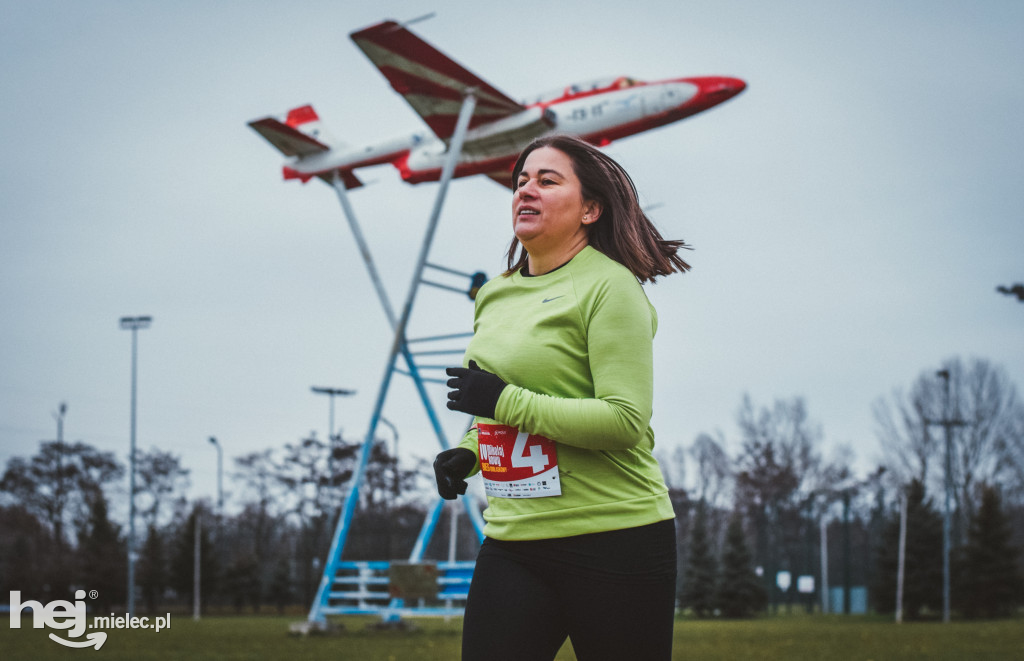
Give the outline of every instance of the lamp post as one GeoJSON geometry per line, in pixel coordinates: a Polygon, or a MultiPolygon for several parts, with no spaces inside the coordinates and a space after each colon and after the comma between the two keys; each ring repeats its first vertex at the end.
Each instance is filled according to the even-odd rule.
{"type": "Polygon", "coordinates": [[[926,433],[929,426],[934,425],[943,426],[945,435],[945,453],[944,462],[945,466],[944,487],[943,546],[942,552],[943,560],[943,622],[947,624],[950,620],[951,603],[950,592],[951,513],[951,495],[953,487],[952,464],[952,428],[965,425],[964,421],[955,416],[950,417],[950,373],[948,369],[943,369],[936,372],[936,376],[944,381],[944,411],[941,420],[924,419],[926,433]]]}
{"type": "Polygon", "coordinates": [[[57,442],[62,445],[63,443],[63,426],[64,418],[66,414],[67,406],[65,402],[61,402],[59,406],[58,413],[54,414],[54,417],[57,422],[57,442]]]}
{"type": "Polygon", "coordinates": [[[209,442],[216,447],[217,453],[217,481],[218,503],[218,516],[223,516],[223,500],[222,477],[222,447],[216,438],[212,436],[209,438],[209,442]]]}
{"type": "Polygon", "coordinates": [[[130,474],[129,497],[129,532],[127,561],[128,569],[127,604],[126,609],[129,616],[134,615],[135,579],[135,484],[136,462],[136,414],[137,392],[137,330],[149,328],[153,318],[149,316],[138,316],[136,317],[121,317],[119,326],[124,330],[132,330],[131,399],[130,426],[130,474]]]}
{"type": "MultiPolygon", "coordinates": [[[[67,407],[66,402],[60,402],[58,413],[53,414],[57,424],[57,491],[63,495],[65,487],[65,475],[63,467],[63,455],[66,450],[63,439],[63,425],[67,407]]],[[[60,517],[58,517],[55,524],[56,529],[55,532],[58,561],[62,564],[64,563],[63,552],[63,525],[60,517]]]]}
{"type": "Polygon", "coordinates": [[[951,618],[950,575],[951,528],[951,494],[953,486],[952,469],[952,427],[964,425],[962,420],[950,417],[950,373],[948,369],[942,369],[935,374],[944,381],[944,408],[943,419],[937,422],[944,428],[945,452],[945,461],[943,535],[943,623],[949,623],[951,618]]]}
{"type": "MultiPolygon", "coordinates": [[[[66,414],[67,406],[65,402],[61,402],[59,406],[58,413],[53,414],[57,424],[57,478],[59,482],[59,488],[63,491],[63,484],[64,476],[62,463],[62,459],[65,449],[63,438],[63,428],[64,418],[66,414]]],[[[58,535],[58,542],[59,544],[61,535],[58,535]]]]}
{"type": "MultiPolygon", "coordinates": [[[[856,480],[850,475],[834,486],[818,490],[812,494],[826,494],[829,498],[829,506],[837,500],[842,501],[842,555],[843,595],[842,604],[843,614],[850,615],[852,608],[851,542],[850,530],[851,500],[857,496],[862,488],[878,482],[887,470],[885,466],[879,466],[877,470],[861,480],[856,480]]],[[[821,551],[823,612],[831,611],[829,595],[827,523],[823,517],[821,524],[821,551]]]]}
{"type": "Polygon", "coordinates": [[[395,550],[395,523],[394,510],[397,506],[400,489],[399,484],[398,445],[399,436],[397,428],[387,419],[382,415],[379,420],[392,431],[394,442],[393,461],[392,465],[393,471],[393,487],[391,503],[392,510],[392,514],[389,518],[387,530],[388,530],[388,539],[389,555],[393,558],[398,557],[395,550]]]}
{"type": "Polygon", "coordinates": [[[335,439],[334,430],[334,399],[338,396],[351,396],[356,394],[355,390],[339,388],[323,387],[312,386],[311,389],[313,393],[328,395],[330,399],[329,414],[329,424],[327,440],[328,446],[328,472],[333,485],[335,474],[334,463],[335,465],[334,448],[335,439]]]}
{"type": "Polygon", "coordinates": [[[329,418],[328,441],[330,444],[334,437],[334,398],[337,396],[350,396],[356,394],[355,390],[337,388],[321,387],[312,386],[311,391],[317,394],[327,394],[330,398],[329,418]]]}
{"type": "Polygon", "coordinates": [[[393,493],[394,501],[396,504],[400,492],[399,475],[398,449],[399,435],[396,427],[387,419],[381,416],[380,421],[390,429],[394,437],[394,442],[393,459],[394,463],[393,484],[393,493]]]}

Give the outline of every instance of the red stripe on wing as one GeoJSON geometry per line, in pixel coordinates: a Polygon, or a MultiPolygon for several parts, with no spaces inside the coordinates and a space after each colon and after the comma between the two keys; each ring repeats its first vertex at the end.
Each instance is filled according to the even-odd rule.
{"type": "Polygon", "coordinates": [[[393,21],[386,21],[350,34],[353,40],[389,81],[392,86],[427,123],[436,134],[443,139],[450,137],[454,129],[457,110],[452,115],[432,113],[432,105],[409,96],[434,97],[440,101],[461,103],[463,92],[467,87],[477,89],[477,107],[470,125],[475,126],[497,120],[523,110],[522,106],[408,30],[393,21]],[[436,74],[436,80],[426,79],[431,74],[436,74]],[[410,70],[403,68],[406,63],[410,70]]]}

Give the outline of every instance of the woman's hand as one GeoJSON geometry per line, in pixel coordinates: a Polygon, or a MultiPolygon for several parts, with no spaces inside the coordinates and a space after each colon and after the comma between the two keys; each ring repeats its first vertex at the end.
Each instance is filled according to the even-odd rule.
{"type": "Polygon", "coordinates": [[[446,450],[438,454],[433,464],[438,492],[443,499],[450,500],[455,500],[459,494],[465,494],[467,487],[465,478],[476,464],[476,457],[472,451],[462,447],[446,450]]]}
{"type": "Polygon", "coordinates": [[[451,410],[459,411],[483,418],[494,419],[496,405],[501,394],[507,384],[498,376],[480,368],[474,360],[469,360],[469,368],[446,368],[446,374],[452,378],[447,381],[447,385],[454,389],[448,393],[447,407],[451,410]]]}

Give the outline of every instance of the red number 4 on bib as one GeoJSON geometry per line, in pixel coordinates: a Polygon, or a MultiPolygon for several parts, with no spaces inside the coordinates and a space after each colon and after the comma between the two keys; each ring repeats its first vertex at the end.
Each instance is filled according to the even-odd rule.
{"type": "Polygon", "coordinates": [[[478,424],[478,431],[481,470],[487,495],[494,497],[515,498],[533,498],[561,495],[557,460],[556,442],[539,435],[533,435],[505,425],[478,424]]]}

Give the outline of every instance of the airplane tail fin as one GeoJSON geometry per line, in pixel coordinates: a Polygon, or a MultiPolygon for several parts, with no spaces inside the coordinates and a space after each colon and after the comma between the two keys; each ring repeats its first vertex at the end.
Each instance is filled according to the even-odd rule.
{"type": "MultiPolygon", "coordinates": [[[[311,105],[307,105],[290,109],[283,122],[275,117],[266,117],[249,123],[250,127],[286,156],[300,158],[327,151],[333,148],[343,148],[345,145],[336,141],[328,134],[324,125],[311,105]]],[[[333,173],[307,174],[287,165],[283,169],[284,180],[298,179],[305,183],[316,175],[331,185],[333,173]]],[[[364,185],[350,170],[338,172],[347,189],[355,188],[364,185]]]]}
{"type": "Polygon", "coordinates": [[[290,109],[286,117],[285,124],[322,143],[337,147],[343,147],[344,145],[334,140],[327,130],[325,124],[321,121],[311,104],[290,109]]]}
{"type": "Polygon", "coordinates": [[[310,104],[289,110],[284,122],[274,117],[267,117],[250,122],[249,126],[263,137],[286,156],[304,156],[328,150],[339,145],[331,139],[317,114],[310,104]]]}

